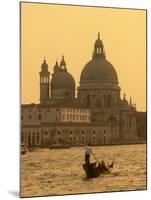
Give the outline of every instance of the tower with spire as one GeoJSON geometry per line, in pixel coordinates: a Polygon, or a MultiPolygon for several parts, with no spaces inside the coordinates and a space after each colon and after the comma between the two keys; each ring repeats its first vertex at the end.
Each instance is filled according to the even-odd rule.
{"type": "Polygon", "coordinates": [[[46,102],[49,98],[49,93],[50,77],[50,72],[48,70],[48,63],[47,65],[46,60],[44,57],[44,60],[41,66],[41,71],[39,72],[40,78],[40,102],[41,104],[46,103],[46,102]]]}

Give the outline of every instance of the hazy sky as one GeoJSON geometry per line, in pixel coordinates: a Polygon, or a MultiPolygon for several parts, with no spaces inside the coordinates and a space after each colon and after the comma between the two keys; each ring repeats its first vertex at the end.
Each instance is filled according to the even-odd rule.
{"type": "Polygon", "coordinates": [[[132,101],[137,104],[137,110],[144,111],[146,110],[146,12],[142,10],[115,9],[107,8],[84,7],[76,6],[70,6],[46,4],[22,3],[21,11],[21,43],[22,49],[21,53],[22,59],[21,67],[22,71],[22,103],[39,103],[39,72],[45,55],[48,64],[50,73],[52,73],[56,59],[60,62],[62,55],[64,55],[68,71],[74,76],[76,83],[76,87],[79,86],[80,74],[86,63],[92,58],[93,46],[99,32],[105,48],[106,53],[106,57],[113,65],[118,75],[119,84],[121,88],[121,96],[125,93],[128,100],[131,95],[132,97],[132,101]]]}

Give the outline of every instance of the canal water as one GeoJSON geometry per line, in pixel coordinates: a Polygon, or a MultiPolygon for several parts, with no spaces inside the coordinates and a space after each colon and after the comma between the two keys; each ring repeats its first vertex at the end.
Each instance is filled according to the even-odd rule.
{"type": "MultiPolygon", "coordinates": [[[[54,195],[73,194],[97,192],[121,191],[132,190],[142,190],[146,189],[146,144],[136,145],[123,145],[109,146],[93,147],[93,151],[98,159],[99,160],[104,160],[107,162],[111,163],[113,156],[115,159],[114,167],[111,174],[105,175],[100,175],[99,177],[92,179],[86,179],[82,166],[84,162],[84,147],[75,147],[68,149],[38,149],[34,151],[21,156],[21,197],[37,196],[54,195]]],[[[92,156],[91,161],[96,161],[92,156]]]]}

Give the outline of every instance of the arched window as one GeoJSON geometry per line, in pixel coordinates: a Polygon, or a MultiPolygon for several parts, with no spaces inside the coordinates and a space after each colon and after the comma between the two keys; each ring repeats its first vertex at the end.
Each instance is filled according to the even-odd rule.
{"type": "Polygon", "coordinates": [[[69,96],[70,92],[69,94],[69,91],[66,91],[65,94],[65,96],[69,96]]]}
{"type": "Polygon", "coordinates": [[[108,77],[106,72],[104,75],[105,80],[107,80],[107,76],[108,77]]]}
{"type": "Polygon", "coordinates": [[[41,114],[38,115],[38,120],[41,120],[41,114]]]}
{"type": "Polygon", "coordinates": [[[40,141],[39,132],[37,132],[36,141],[36,142],[38,145],[40,141]]]}
{"type": "Polygon", "coordinates": [[[104,136],[104,144],[106,144],[106,136],[104,136]]]}
{"type": "Polygon", "coordinates": [[[24,143],[24,134],[25,133],[21,132],[21,143],[24,143]]]}
{"type": "Polygon", "coordinates": [[[32,133],[28,132],[28,146],[31,146],[31,134],[32,133]]]}
{"type": "Polygon", "coordinates": [[[110,107],[111,107],[111,96],[112,95],[108,94],[107,99],[107,106],[110,107]]]}
{"type": "Polygon", "coordinates": [[[33,131],[32,136],[32,145],[35,146],[35,133],[33,131]]]}
{"type": "Polygon", "coordinates": [[[87,95],[87,107],[90,107],[90,95],[87,95]]]}
{"type": "Polygon", "coordinates": [[[106,107],[106,97],[107,96],[103,95],[103,106],[106,107]]]}
{"type": "Polygon", "coordinates": [[[46,146],[47,144],[48,146],[48,141],[47,136],[44,140],[46,146]]]}
{"type": "Polygon", "coordinates": [[[60,138],[58,138],[58,143],[61,144],[62,143],[62,139],[60,138]]]}

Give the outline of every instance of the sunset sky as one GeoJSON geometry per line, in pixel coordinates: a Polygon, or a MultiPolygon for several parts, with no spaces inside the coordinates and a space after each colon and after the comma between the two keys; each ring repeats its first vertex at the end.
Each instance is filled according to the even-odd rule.
{"type": "Polygon", "coordinates": [[[45,55],[48,64],[50,73],[53,73],[53,67],[57,59],[60,62],[62,55],[64,55],[68,71],[74,76],[77,88],[79,86],[80,74],[86,63],[92,58],[93,46],[99,32],[105,48],[106,53],[106,57],[113,65],[118,75],[119,84],[121,88],[121,96],[125,93],[128,100],[132,95],[132,100],[137,106],[137,110],[142,111],[146,111],[146,11],[142,10],[117,9],[109,8],[84,7],[78,6],[71,6],[47,4],[23,3],[21,5],[21,77],[22,83],[21,87],[22,91],[22,103],[39,103],[39,72],[45,55]]]}

